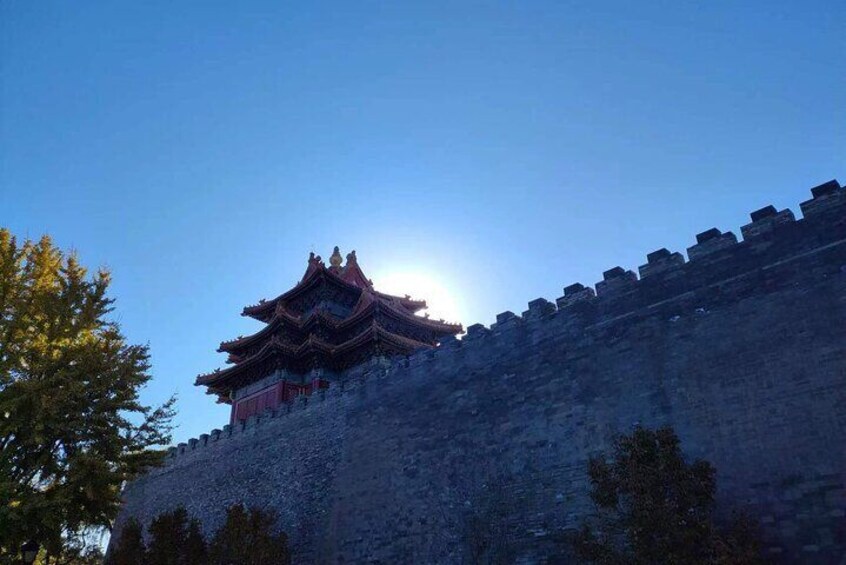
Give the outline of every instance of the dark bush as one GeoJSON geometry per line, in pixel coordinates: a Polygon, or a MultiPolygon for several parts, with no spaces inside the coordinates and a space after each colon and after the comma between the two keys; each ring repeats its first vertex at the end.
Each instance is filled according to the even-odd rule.
{"type": "Polygon", "coordinates": [[[219,528],[208,545],[203,537],[200,524],[196,519],[189,519],[187,512],[183,507],[158,515],[148,527],[148,545],[145,549],[142,526],[133,519],[125,525],[106,563],[111,565],[286,565],[290,563],[287,536],[275,530],[276,518],[275,514],[257,509],[246,510],[243,505],[237,504],[228,509],[226,522],[219,528]]]}
{"type": "Polygon", "coordinates": [[[248,511],[241,505],[234,505],[228,510],[225,524],[216,533],[209,547],[210,564],[219,565],[250,565],[275,564],[283,565],[291,562],[287,541],[287,536],[283,533],[275,533],[276,514],[253,508],[248,511]]]}
{"type": "Polygon", "coordinates": [[[143,529],[140,523],[134,519],[130,519],[124,526],[118,539],[106,561],[106,565],[144,565],[145,549],[143,538],[143,529]]]}
{"type": "Polygon", "coordinates": [[[714,467],[705,461],[686,462],[681,451],[679,438],[671,428],[665,427],[654,431],[639,427],[630,435],[622,435],[616,438],[610,455],[594,458],[589,461],[589,474],[592,487],[590,495],[598,511],[596,519],[584,525],[575,537],[574,549],[580,559],[588,562],[608,564],[626,563],[637,564],[698,564],[715,563],[740,565],[761,563],[759,545],[753,522],[743,518],[737,519],[726,529],[717,528],[714,519],[716,481],[714,467]]]}

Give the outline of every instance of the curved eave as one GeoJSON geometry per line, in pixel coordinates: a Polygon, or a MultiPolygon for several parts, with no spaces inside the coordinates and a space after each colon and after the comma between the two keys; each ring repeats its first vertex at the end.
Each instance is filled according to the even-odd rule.
{"type": "Polygon", "coordinates": [[[463,331],[463,326],[460,324],[449,324],[441,321],[431,320],[427,318],[417,316],[397,308],[392,304],[381,301],[374,301],[366,306],[366,308],[340,323],[338,327],[342,328],[354,324],[367,316],[379,311],[401,322],[405,323],[432,331],[437,334],[450,335],[454,335],[463,331]]]}
{"type": "Polygon", "coordinates": [[[341,354],[372,341],[376,341],[385,342],[401,349],[406,349],[413,351],[422,348],[428,348],[432,347],[431,345],[395,334],[386,330],[380,325],[374,322],[366,331],[347,341],[333,348],[333,354],[341,354]]]}
{"type": "Polygon", "coordinates": [[[237,354],[238,350],[245,348],[264,338],[268,338],[272,337],[273,333],[279,326],[283,320],[283,316],[276,312],[268,322],[266,326],[255,333],[248,336],[243,336],[232,340],[221,342],[217,350],[219,352],[224,352],[232,354],[237,354]]]}
{"type": "Polygon", "coordinates": [[[349,317],[336,322],[325,314],[321,312],[314,312],[303,321],[284,311],[280,304],[266,326],[254,334],[234,340],[221,343],[217,351],[230,353],[237,356],[238,350],[270,337],[280,325],[288,325],[299,331],[303,332],[317,325],[322,325],[336,329],[343,329],[361,321],[368,316],[379,310],[399,321],[423,328],[441,335],[453,335],[463,333],[463,326],[459,324],[452,324],[418,316],[398,307],[393,303],[382,299],[385,295],[374,291],[362,292],[358,303],[349,317]]]}
{"type": "Polygon", "coordinates": [[[351,275],[339,274],[322,265],[309,269],[303,279],[295,287],[271,300],[266,300],[255,305],[246,306],[242,311],[242,315],[252,317],[261,321],[268,322],[271,318],[277,305],[281,302],[288,301],[308,291],[318,284],[322,278],[347,290],[359,292],[367,290],[384,300],[397,304],[412,314],[427,307],[425,300],[414,300],[409,297],[400,297],[376,291],[357,265],[347,267],[353,270],[351,275]]]}
{"type": "Polygon", "coordinates": [[[415,300],[407,296],[401,297],[388,294],[373,290],[374,294],[381,298],[396,304],[407,310],[413,314],[423,309],[427,308],[427,304],[425,300],[415,300]]]}
{"type": "Polygon", "coordinates": [[[264,322],[268,322],[272,318],[277,304],[289,301],[319,285],[321,281],[328,282],[346,290],[357,292],[361,292],[362,288],[345,280],[322,265],[313,270],[295,287],[271,300],[267,300],[258,304],[245,307],[242,312],[242,316],[249,316],[264,322]]]}
{"type": "Polygon", "coordinates": [[[224,369],[218,369],[210,373],[198,375],[195,380],[195,386],[205,385],[206,386],[212,386],[217,384],[231,376],[235,375],[245,370],[259,362],[269,358],[273,351],[287,347],[273,340],[264,345],[260,350],[237,365],[224,369]]]}
{"type": "Polygon", "coordinates": [[[198,376],[195,381],[195,386],[206,386],[218,392],[227,386],[226,381],[236,378],[257,364],[270,358],[276,354],[282,354],[294,360],[298,360],[310,355],[320,354],[334,358],[345,354],[371,342],[381,342],[392,346],[399,351],[411,352],[421,348],[431,348],[431,345],[391,333],[383,328],[379,324],[375,323],[367,330],[343,343],[333,346],[313,336],[295,348],[281,343],[276,340],[269,341],[260,351],[234,366],[198,376]]]}
{"type": "Polygon", "coordinates": [[[340,323],[322,311],[313,312],[303,320],[277,308],[277,312],[264,328],[252,335],[221,343],[217,351],[224,352],[237,355],[238,350],[242,349],[262,340],[271,338],[275,330],[282,326],[289,327],[301,332],[306,332],[317,326],[321,326],[336,329],[340,323]]]}
{"type": "Polygon", "coordinates": [[[236,354],[238,350],[248,346],[259,340],[263,337],[272,336],[274,330],[278,325],[278,321],[275,317],[266,326],[257,332],[248,336],[241,336],[232,340],[221,342],[216,352],[223,352],[236,354]]]}

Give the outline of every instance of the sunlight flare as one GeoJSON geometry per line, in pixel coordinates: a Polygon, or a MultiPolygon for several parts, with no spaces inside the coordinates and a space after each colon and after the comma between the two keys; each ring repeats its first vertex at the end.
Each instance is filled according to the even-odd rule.
{"type": "Polygon", "coordinates": [[[409,270],[398,270],[382,273],[373,279],[375,287],[378,291],[401,296],[407,294],[413,298],[425,300],[427,304],[427,309],[421,312],[421,316],[427,314],[434,319],[443,319],[449,322],[460,322],[460,311],[456,294],[444,282],[424,271],[411,269],[409,270]]]}

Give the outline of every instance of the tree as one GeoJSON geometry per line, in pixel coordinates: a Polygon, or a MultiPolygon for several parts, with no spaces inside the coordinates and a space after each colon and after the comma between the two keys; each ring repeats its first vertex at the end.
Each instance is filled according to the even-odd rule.
{"type": "Polygon", "coordinates": [[[0,554],[11,554],[24,539],[36,538],[46,550],[45,564],[60,556],[67,540],[92,527],[107,527],[115,517],[120,503],[119,492],[122,484],[162,461],[164,451],[152,449],[170,442],[173,399],[154,409],[139,402],[139,390],[150,380],[148,346],[127,344],[116,322],[108,318],[114,300],[106,296],[111,276],[103,268],[90,277],[74,253],[64,254],[46,235],[37,242],[26,240],[20,245],[8,230],[0,229],[0,554]]]}
{"type": "Polygon", "coordinates": [[[192,519],[189,523],[184,548],[182,565],[207,565],[208,561],[208,548],[201,531],[200,522],[196,519],[192,519]]]}
{"type": "Polygon", "coordinates": [[[146,565],[205,565],[207,561],[207,548],[201,532],[199,523],[195,518],[189,521],[187,511],[181,506],[170,512],[162,513],[153,520],[148,529],[150,539],[146,553],[146,565]]]}
{"type": "Polygon", "coordinates": [[[667,564],[694,564],[717,563],[750,564],[759,562],[758,542],[751,524],[745,520],[739,521],[726,532],[721,532],[714,523],[715,492],[716,488],[715,469],[706,461],[698,460],[688,464],[681,453],[679,438],[671,428],[665,427],[655,431],[639,427],[630,435],[621,435],[615,439],[611,456],[592,458],[589,463],[589,472],[592,488],[590,495],[600,514],[600,525],[585,524],[576,536],[574,549],[581,560],[598,563],[667,564]]]}
{"type": "Polygon", "coordinates": [[[146,555],[146,565],[179,565],[182,551],[187,535],[187,527],[188,521],[186,508],[180,506],[171,512],[164,512],[154,518],[148,528],[149,540],[146,555]]]}
{"type": "Polygon", "coordinates": [[[291,563],[286,534],[275,531],[276,515],[257,509],[246,510],[240,503],[228,508],[226,522],[217,530],[209,548],[202,535],[200,522],[193,518],[189,520],[187,512],[183,507],[157,515],[148,528],[149,544],[145,550],[142,526],[133,518],[123,527],[106,563],[112,565],[285,565],[291,563]]]}
{"type": "Polygon", "coordinates": [[[507,474],[500,462],[496,462],[480,473],[469,473],[457,480],[453,488],[453,495],[457,497],[459,502],[457,516],[460,521],[456,529],[460,542],[464,547],[464,561],[470,563],[483,563],[491,565],[513,563],[516,556],[516,549],[514,545],[514,515],[519,513],[524,504],[515,494],[515,480],[507,474]]]}
{"type": "Polygon", "coordinates": [[[141,524],[132,517],[124,526],[117,541],[112,550],[106,562],[109,565],[144,565],[145,547],[143,539],[143,530],[141,524]]]}
{"type": "Polygon", "coordinates": [[[462,538],[466,547],[466,560],[470,563],[483,563],[491,565],[513,563],[516,554],[511,537],[513,527],[508,523],[517,508],[507,489],[509,485],[502,483],[496,483],[491,485],[484,485],[481,490],[470,502],[470,506],[463,509],[464,511],[462,538]]]}
{"type": "Polygon", "coordinates": [[[271,563],[282,565],[291,563],[286,534],[282,533],[275,533],[276,516],[272,513],[253,508],[248,511],[240,503],[228,508],[226,522],[214,535],[209,548],[209,562],[215,565],[259,565],[271,563]]]}

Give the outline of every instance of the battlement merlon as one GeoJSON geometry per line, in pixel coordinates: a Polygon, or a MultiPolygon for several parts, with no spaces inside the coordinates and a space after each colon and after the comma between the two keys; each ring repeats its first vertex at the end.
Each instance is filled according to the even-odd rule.
{"type": "Polygon", "coordinates": [[[832,180],[811,189],[812,195],[812,199],[801,203],[800,207],[805,218],[815,217],[824,214],[840,214],[841,222],[844,212],[844,207],[846,207],[846,188],[842,187],[836,180],[832,180]]]}
{"type": "Polygon", "coordinates": [[[645,278],[649,276],[673,270],[678,272],[678,267],[684,266],[685,262],[684,256],[680,253],[676,252],[672,253],[664,247],[647,255],[647,264],[641,265],[638,269],[641,279],[645,278]]]}

